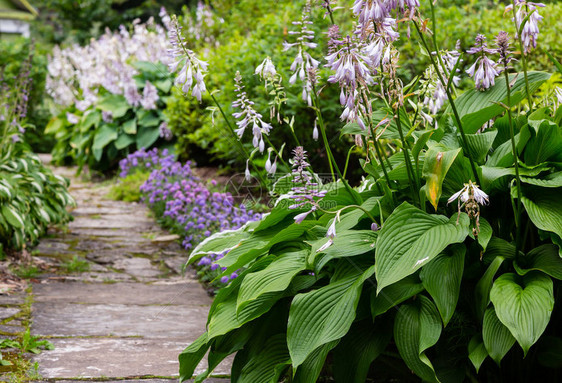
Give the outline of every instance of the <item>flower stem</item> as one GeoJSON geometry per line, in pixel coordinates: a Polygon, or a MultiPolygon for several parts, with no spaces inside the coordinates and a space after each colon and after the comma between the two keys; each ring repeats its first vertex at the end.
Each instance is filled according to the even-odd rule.
{"type": "MultiPolygon", "coordinates": [[[[519,43],[521,58],[523,69],[525,82],[526,92],[529,107],[532,111],[533,105],[530,90],[528,78],[527,62],[527,58],[525,52],[523,43],[521,38],[521,34],[519,30],[518,30],[516,14],[515,8],[515,4],[513,4],[512,9],[513,16],[513,20],[515,27],[516,31],[516,35],[519,43]]],[[[508,92],[509,90],[509,83],[508,85],[508,92]]]]}
{"type": "Polygon", "coordinates": [[[456,121],[458,127],[460,132],[463,143],[464,151],[470,162],[471,168],[474,176],[477,183],[480,184],[479,178],[473,158],[468,145],[465,133],[463,128],[462,123],[455,104],[449,89],[447,89],[447,84],[444,80],[442,75],[430,51],[426,41],[417,23],[414,21],[415,28],[430,58],[431,62],[435,69],[440,81],[445,89],[448,99],[456,121]]]}
{"type": "Polygon", "coordinates": [[[404,157],[407,173],[409,181],[409,185],[412,195],[413,200],[416,200],[415,186],[417,186],[413,177],[413,171],[407,144],[404,137],[401,125],[399,111],[396,116],[396,121],[398,130],[402,144],[402,150],[404,157]]]}
{"type": "Polygon", "coordinates": [[[290,168],[284,160],[279,152],[271,142],[268,136],[264,134],[265,139],[270,146],[272,148],[276,155],[280,160],[283,165],[289,169],[291,169],[290,168]]]}
{"type": "Polygon", "coordinates": [[[516,234],[516,255],[518,254],[521,244],[521,226],[521,203],[522,205],[521,197],[522,199],[521,183],[519,171],[518,157],[515,140],[513,123],[511,113],[511,92],[509,82],[509,78],[507,70],[504,70],[504,74],[506,82],[507,94],[507,111],[510,129],[510,135],[512,150],[514,158],[516,178],[517,188],[517,198],[518,198],[516,211],[515,212],[516,234]]]}

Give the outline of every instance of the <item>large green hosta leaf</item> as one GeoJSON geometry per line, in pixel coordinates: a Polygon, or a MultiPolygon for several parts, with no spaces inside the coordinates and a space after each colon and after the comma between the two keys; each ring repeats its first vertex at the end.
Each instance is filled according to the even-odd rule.
{"type": "Polygon", "coordinates": [[[484,163],[488,154],[497,135],[499,131],[495,130],[478,134],[467,134],[466,136],[468,148],[473,156],[475,161],[480,164],[484,163]]]}
{"type": "MultiPolygon", "coordinates": [[[[454,101],[463,125],[464,129],[467,134],[473,134],[486,122],[495,117],[501,114],[505,111],[504,107],[497,103],[507,104],[507,89],[505,81],[497,81],[495,85],[486,91],[482,92],[474,89],[465,92],[454,101]]],[[[525,82],[524,76],[518,76],[511,89],[511,106],[517,105],[522,100],[526,97],[525,82]]],[[[540,72],[528,72],[529,90],[532,94],[550,77],[550,73],[540,72]]],[[[511,83],[516,75],[510,75],[510,81],[511,83]]]]}
{"type": "Polygon", "coordinates": [[[96,132],[94,138],[92,150],[101,150],[111,142],[117,139],[118,135],[116,128],[107,124],[103,124],[96,132]]]}
{"type": "Polygon", "coordinates": [[[466,247],[462,245],[454,245],[438,256],[423,268],[420,274],[420,278],[425,288],[434,300],[443,320],[445,327],[453,315],[455,310],[459,295],[464,266],[464,259],[466,247]]]}
{"type": "Polygon", "coordinates": [[[114,119],[117,119],[124,116],[128,110],[131,106],[127,102],[124,96],[120,95],[112,94],[106,94],[98,101],[97,106],[101,111],[111,112],[114,119]]]}
{"type": "Polygon", "coordinates": [[[297,367],[303,363],[311,353],[319,347],[342,337],[347,333],[356,315],[356,309],[364,281],[375,273],[373,265],[361,274],[352,274],[319,289],[303,294],[296,295],[291,305],[289,316],[287,335],[287,342],[293,366],[297,367]]]}
{"type": "Polygon", "coordinates": [[[484,345],[488,354],[495,362],[499,365],[503,358],[511,348],[515,342],[515,339],[512,335],[507,327],[498,319],[494,307],[489,307],[484,314],[482,336],[484,345]]]}
{"type": "Polygon", "coordinates": [[[371,318],[354,323],[349,332],[340,342],[333,352],[333,364],[334,378],[337,383],[365,383],[371,363],[383,352],[391,338],[392,334],[392,321],[377,318],[373,324],[371,318]]]}
{"type": "Polygon", "coordinates": [[[552,244],[545,244],[530,251],[526,256],[519,259],[514,263],[514,267],[519,275],[524,275],[533,270],[539,270],[557,279],[562,280],[562,259],[559,255],[559,251],[556,245],[552,244]]]}
{"type": "Polygon", "coordinates": [[[537,165],[548,160],[554,160],[557,155],[559,155],[562,150],[562,129],[552,122],[544,119],[531,139],[530,139],[525,148],[524,155],[524,160],[526,165],[531,166],[537,165]]]}
{"type": "Polygon", "coordinates": [[[186,380],[191,379],[196,368],[199,363],[203,358],[210,346],[207,340],[207,333],[205,332],[196,340],[187,347],[179,356],[179,363],[180,383],[186,380]]]}
{"type": "MultiPolygon", "coordinates": [[[[312,250],[311,257],[315,259],[315,270],[320,271],[330,260],[347,257],[351,257],[367,253],[371,251],[374,252],[376,240],[378,233],[371,230],[347,230],[337,234],[333,241],[333,244],[317,255],[315,249],[318,246],[313,246],[312,250]]],[[[317,245],[324,244],[327,240],[324,238],[318,241],[317,245]]]]}
{"type": "MultiPolygon", "coordinates": [[[[531,220],[538,228],[549,232],[553,232],[562,238],[562,198],[559,197],[562,195],[562,188],[523,188],[522,201],[524,207],[531,220]]],[[[512,195],[517,197],[517,187],[512,188],[512,195]]]]}
{"type": "Polygon", "coordinates": [[[237,300],[237,310],[238,312],[246,306],[249,302],[258,298],[264,294],[281,291],[285,290],[289,285],[296,274],[305,269],[306,265],[306,256],[309,252],[302,251],[283,253],[267,267],[263,270],[252,273],[246,275],[241,285],[237,300]]]}
{"type": "Polygon", "coordinates": [[[458,225],[456,215],[450,218],[440,215],[432,215],[424,212],[404,201],[386,220],[380,232],[376,247],[376,262],[377,292],[411,274],[432,260],[450,244],[464,241],[469,232],[469,217],[463,213],[459,216],[458,225]]]}
{"type": "Polygon", "coordinates": [[[424,286],[417,275],[411,275],[383,289],[380,293],[376,294],[374,290],[371,295],[371,312],[373,317],[383,314],[391,308],[421,292],[424,290],[424,286]]]}
{"type": "Polygon", "coordinates": [[[270,337],[263,346],[260,351],[252,355],[248,363],[243,366],[238,377],[232,382],[241,383],[273,383],[278,382],[281,371],[277,366],[282,366],[289,362],[289,356],[286,343],[286,334],[282,333],[270,337]]]}
{"type": "Polygon", "coordinates": [[[490,293],[490,297],[500,321],[507,327],[518,342],[526,355],[530,347],[537,341],[548,325],[554,304],[553,289],[553,282],[549,277],[539,272],[533,272],[520,277],[512,273],[503,274],[495,281],[490,293]]]}
{"type": "Polygon", "coordinates": [[[470,341],[468,346],[469,358],[478,373],[480,367],[488,355],[488,353],[483,342],[482,336],[480,334],[476,334],[470,341]]]}
{"type": "Polygon", "coordinates": [[[426,382],[439,382],[433,366],[425,352],[428,348],[436,344],[440,336],[442,328],[439,314],[435,306],[427,297],[420,295],[418,299],[414,302],[400,306],[400,308],[397,312],[394,325],[394,338],[398,349],[401,356],[410,369],[426,382]]]}

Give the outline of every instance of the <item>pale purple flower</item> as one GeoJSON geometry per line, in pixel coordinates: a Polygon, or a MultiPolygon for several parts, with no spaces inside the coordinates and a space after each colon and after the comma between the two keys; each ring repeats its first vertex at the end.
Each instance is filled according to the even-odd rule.
{"type": "Polygon", "coordinates": [[[541,3],[530,2],[522,0],[514,0],[514,4],[511,4],[506,7],[506,11],[511,11],[514,5],[518,7],[515,13],[516,35],[519,30],[524,19],[532,12],[525,24],[521,33],[521,38],[524,49],[524,54],[528,54],[532,48],[536,48],[536,42],[539,32],[539,22],[543,20],[543,18],[538,12],[537,7],[545,7],[545,4],[541,3]]]}
{"type": "Polygon", "coordinates": [[[262,61],[262,63],[258,65],[255,70],[255,74],[259,75],[262,80],[264,79],[267,80],[272,80],[277,74],[277,72],[275,67],[270,57],[265,57],[267,58],[262,61]]]}
{"type": "Polygon", "coordinates": [[[202,95],[206,90],[204,80],[208,67],[208,63],[198,59],[193,51],[187,48],[186,42],[181,33],[181,27],[178,23],[176,18],[173,16],[171,22],[173,27],[169,34],[169,38],[172,48],[168,50],[169,54],[172,59],[172,63],[169,66],[171,72],[175,72],[180,66],[181,68],[174,83],[182,87],[182,91],[187,94],[191,89],[191,95],[201,102],[202,95]]]}
{"type": "Polygon", "coordinates": [[[79,121],[79,117],[72,113],[68,112],[66,114],[67,121],[71,124],[77,124],[79,121]]]}
{"type": "Polygon", "coordinates": [[[249,168],[249,160],[246,161],[245,177],[246,181],[250,182],[252,177],[249,168]]]}
{"type": "Polygon", "coordinates": [[[159,127],[159,136],[167,141],[168,141],[172,140],[174,136],[173,133],[168,127],[167,123],[165,121],[161,123],[159,127]]]}
{"type": "Polygon", "coordinates": [[[265,145],[262,134],[268,135],[272,127],[270,124],[262,120],[263,116],[254,109],[252,101],[248,99],[247,95],[244,89],[242,78],[238,70],[235,77],[235,89],[237,93],[237,100],[233,102],[232,106],[241,110],[232,114],[238,120],[236,123],[238,127],[235,131],[239,138],[241,139],[247,127],[251,127],[253,135],[253,146],[259,149],[262,154],[266,146],[265,145]]]}
{"type": "Polygon", "coordinates": [[[136,86],[134,82],[132,82],[126,85],[124,95],[127,101],[131,106],[136,107],[140,105],[142,100],[142,96],[138,91],[136,86]]]}
{"type": "Polygon", "coordinates": [[[476,38],[476,45],[466,52],[470,54],[479,54],[479,56],[471,67],[465,72],[474,79],[476,89],[483,91],[494,85],[495,79],[499,74],[499,72],[496,68],[497,64],[486,56],[486,53],[496,53],[497,50],[488,48],[483,35],[479,34],[476,38]]]}
{"type": "Polygon", "coordinates": [[[295,84],[298,78],[303,82],[303,88],[302,95],[303,101],[307,101],[310,107],[312,104],[310,94],[312,89],[311,80],[307,74],[311,69],[315,69],[319,66],[319,61],[313,58],[307,50],[307,48],[314,49],[318,45],[312,41],[314,38],[314,31],[307,27],[314,23],[309,20],[309,7],[305,6],[301,21],[296,21],[291,24],[301,26],[300,31],[288,31],[289,35],[297,35],[296,42],[290,43],[284,41],[282,50],[286,51],[294,47],[298,50],[290,69],[293,73],[289,80],[289,84],[295,84]]]}
{"type": "Polygon", "coordinates": [[[113,116],[112,112],[108,111],[102,111],[102,120],[107,123],[109,123],[113,122],[113,116]]]}
{"type": "Polygon", "coordinates": [[[317,141],[319,137],[319,133],[317,125],[317,120],[316,118],[314,122],[313,135],[313,140],[317,141]]]}
{"type": "Polygon", "coordinates": [[[293,177],[292,181],[296,186],[292,187],[291,191],[289,192],[290,198],[294,200],[294,204],[289,206],[289,209],[295,209],[304,207],[306,205],[311,204],[314,208],[319,199],[325,196],[326,192],[325,190],[319,190],[319,184],[313,180],[312,174],[310,171],[310,165],[307,160],[307,152],[300,146],[293,150],[294,156],[292,160],[292,173],[293,177]]]}
{"type": "Polygon", "coordinates": [[[156,103],[159,99],[158,92],[155,86],[147,80],[143,92],[142,101],[141,99],[140,103],[144,109],[149,110],[156,109],[157,107],[156,103]]]}

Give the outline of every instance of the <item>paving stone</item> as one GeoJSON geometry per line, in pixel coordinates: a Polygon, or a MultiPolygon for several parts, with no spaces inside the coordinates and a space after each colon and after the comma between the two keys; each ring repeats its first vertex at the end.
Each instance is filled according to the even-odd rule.
{"type": "Polygon", "coordinates": [[[194,306],[176,305],[164,303],[156,306],[145,306],[118,304],[80,304],[58,303],[44,303],[38,302],[33,304],[33,317],[32,334],[47,336],[145,336],[155,338],[163,338],[176,337],[185,341],[193,340],[204,331],[208,312],[208,306],[194,306]]]}
{"type": "Polygon", "coordinates": [[[12,307],[0,307],[0,320],[3,320],[11,317],[19,313],[21,309],[20,308],[12,307]]]}
{"type": "Polygon", "coordinates": [[[148,285],[139,283],[93,284],[78,282],[53,282],[33,285],[34,301],[38,303],[53,303],[112,304],[145,305],[177,305],[200,306],[210,305],[212,301],[204,292],[200,284],[196,281],[185,278],[178,283],[167,285],[163,284],[159,285],[154,284],[148,285]]]}
{"type": "Polygon", "coordinates": [[[24,303],[27,296],[27,293],[23,291],[20,291],[9,294],[0,294],[0,304],[3,305],[10,305],[14,306],[16,305],[20,305],[24,303]]]}
{"type": "Polygon", "coordinates": [[[162,271],[152,264],[152,262],[150,259],[142,258],[125,258],[116,260],[113,264],[114,268],[130,275],[137,277],[151,278],[157,277],[162,274],[162,271]]]}

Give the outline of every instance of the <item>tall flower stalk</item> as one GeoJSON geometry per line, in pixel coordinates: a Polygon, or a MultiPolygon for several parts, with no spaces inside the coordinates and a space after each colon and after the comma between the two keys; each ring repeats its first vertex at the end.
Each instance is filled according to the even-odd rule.
{"type": "Polygon", "coordinates": [[[500,57],[499,63],[501,64],[505,80],[507,92],[507,112],[510,130],[510,137],[515,168],[517,189],[517,205],[515,211],[516,237],[516,255],[521,247],[521,223],[522,201],[522,194],[518,155],[516,147],[514,129],[511,111],[511,92],[508,71],[510,67],[510,63],[513,59],[511,56],[511,52],[509,49],[509,36],[506,32],[502,31],[496,36],[497,52],[499,53],[500,57]]]}

